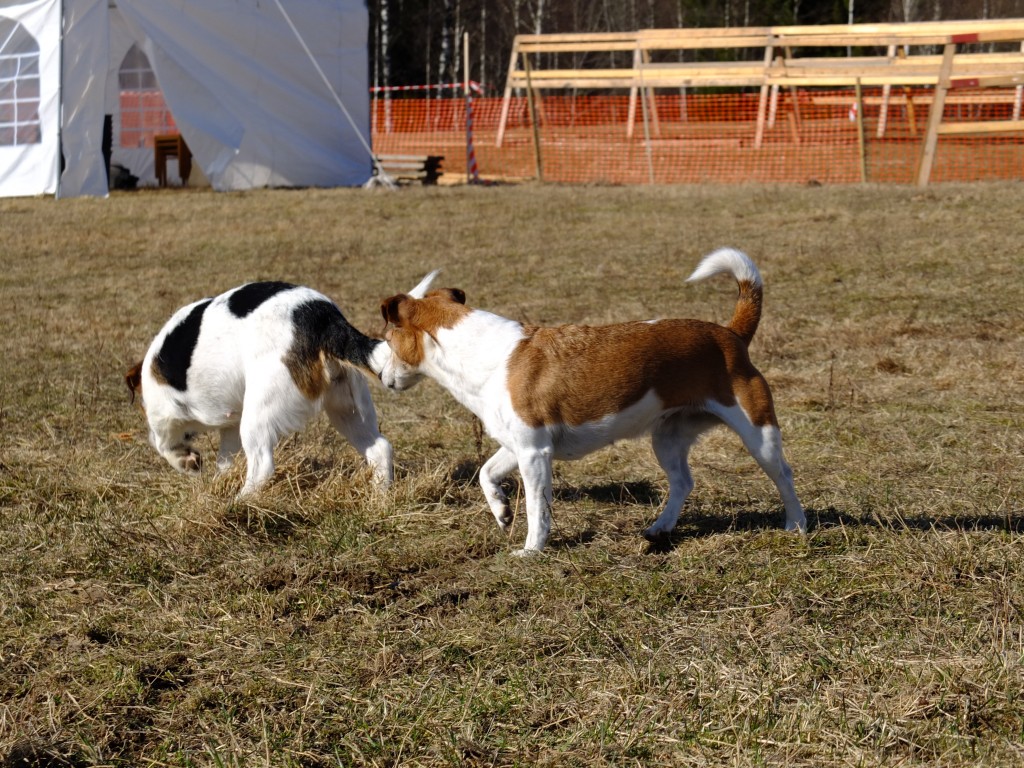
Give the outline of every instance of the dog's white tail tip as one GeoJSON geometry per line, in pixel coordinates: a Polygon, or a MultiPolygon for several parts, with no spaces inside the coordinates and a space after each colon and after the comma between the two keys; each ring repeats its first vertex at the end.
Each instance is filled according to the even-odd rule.
{"type": "Polygon", "coordinates": [[[716,250],[704,257],[693,273],[687,278],[687,282],[694,282],[703,280],[719,274],[731,274],[738,282],[758,286],[762,286],[762,278],[755,264],[745,253],[734,248],[724,247],[716,250]]]}
{"type": "Polygon", "coordinates": [[[435,269],[425,276],[408,294],[411,298],[421,299],[423,298],[435,279],[440,273],[442,269],[435,269]]]}

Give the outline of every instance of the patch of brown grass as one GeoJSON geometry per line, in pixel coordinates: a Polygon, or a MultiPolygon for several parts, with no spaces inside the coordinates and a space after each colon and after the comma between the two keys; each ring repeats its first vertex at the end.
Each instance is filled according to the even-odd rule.
{"type": "Polygon", "coordinates": [[[105,201],[0,200],[4,247],[0,406],[0,758],[7,765],[808,765],[1009,765],[1024,762],[1024,552],[1022,548],[1024,296],[1020,278],[1018,186],[907,188],[480,188],[122,194],[105,201]],[[510,541],[495,528],[474,476],[493,446],[470,415],[430,382],[401,395],[374,390],[383,430],[395,445],[399,479],[390,492],[374,491],[358,455],[321,421],[280,446],[274,483],[251,504],[232,503],[243,470],[191,480],[173,473],[146,443],[141,414],[129,406],[121,377],[175,307],[247,280],[269,278],[310,284],[335,298],[354,324],[379,329],[378,301],[443,266],[442,282],[466,289],[469,303],[532,322],[601,322],[671,315],[727,320],[734,294],[727,282],[682,283],[702,254],[725,243],[750,251],[766,279],[766,312],[751,353],[773,386],[789,455],[812,528],[805,539],[784,534],[775,491],[730,433],[712,433],[693,453],[696,488],[668,545],[652,549],[638,534],[656,515],[667,485],[646,444],[632,442],[556,468],[554,526],[549,552],[526,562],[507,556],[526,533],[518,518],[510,541]]]}

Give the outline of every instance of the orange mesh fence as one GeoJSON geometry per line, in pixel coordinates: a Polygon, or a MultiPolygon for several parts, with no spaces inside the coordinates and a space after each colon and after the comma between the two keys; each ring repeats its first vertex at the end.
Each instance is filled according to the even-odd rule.
{"type": "MultiPolygon", "coordinates": [[[[933,89],[893,87],[887,95],[881,88],[863,88],[863,115],[859,123],[854,89],[803,89],[779,92],[775,108],[768,113],[761,146],[755,143],[759,92],[700,93],[660,92],[645,106],[637,99],[631,136],[629,130],[629,94],[568,94],[547,92],[535,98],[536,132],[526,97],[512,98],[501,147],[496,146],[502,102],[500,98],[474,98],[472,140],[480,175],[484,179],[536,179],[539,170],[544,181],[575,183],[853,183],[862,181],[906,183],[915,182],[933,89]]],[[[445,175],[465,178],[467,150],[466,103],[463,97],[374,99],[373,142],[377,154],[443,154],[445,175]]],[[[940,137],[931,182],[1024,179],[1024,133],[940,137]]],[[[959,90],[947,98],[943,122],[1010,120],[1020,115],[1020,93],[1016,88],[959,90]]]]}

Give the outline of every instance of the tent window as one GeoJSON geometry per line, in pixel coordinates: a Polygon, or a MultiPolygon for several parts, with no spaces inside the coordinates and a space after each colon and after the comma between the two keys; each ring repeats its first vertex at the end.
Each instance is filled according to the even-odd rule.
{"type": "Polygon", "coordinates": [[[137,45],[132,45],[122,61],[119,72],[120,106],[120,147],[154,147],[154,135],[179,133],[168,109],[147,56],[137,45]]]}
{"type": "Polygon", "coordinates": [[[39,45],[23,26],[11,19],[0,17],[0,146],[13,146],[41,143],[41,125],[39,113],[40,95],[39,45]]]}

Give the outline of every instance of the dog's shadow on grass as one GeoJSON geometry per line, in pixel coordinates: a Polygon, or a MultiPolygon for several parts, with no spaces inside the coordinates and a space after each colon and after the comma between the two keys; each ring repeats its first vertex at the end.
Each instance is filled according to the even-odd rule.
{"type": "MultiPolygon", "coordinates": [[[[810,531],[833,528],[872,529],[895,531],[1003,531],[1024,535],[1024,508],[1004,514],[891,517],[868,511],[850,511],[830,506],[821,508],[806,508],[805,513],[810,531]]],[[[785,513],[780,505],[762,509],[752,509],[749,501],[716,502],[714,512],[705,512],[686,504],[676,527],[671,533],[647,542],[646,554],[660,554],[671,552],[684,542],[732,532],[754,532],[782,529],[785,513]]],[[[579,502],[584,499],[595,503],[638,509],[637,535],[654,520],[665,498],[664,491],[649,480],[576,486],[560,485],[552,490],[554,504],[579,502]]],[[[570,549],[587,544],[596,539],[603,516],[596,512],[583,530],[552,542],[555,546],[570,549]]],[[[479,462],[463,461],[451,477],[466,483],[478,484],[479,462]]],[[[522,486],[518,476],[510,476],[502,484],[510,499],[521,498],[522,486]]]]}
{"type": "MultiPolygon", "coordinates": [[[[898,532],[961,531],[1003,531],[1016,534],[1024,533],[1024,510],[1003,514],[991,514],[976,516],[957,515],[884,518],[874,513],[845,511],[831,506],[823,508],[809,508],[805,510],[809,531],[829,529],[871,529],[898,532]]],[[[755,511],[747,509],[740,503],[725,505],[734,509],[731,514],[702,514],[698,512],[687,513],[685,509],[674,532],[648,542],[646,553],[662,554],[673,550],[685,541],[730,532],[744,531],[751,532],[776,529],[782,525],[784,514],[781,508],[773,511],[755,511]]]]}

